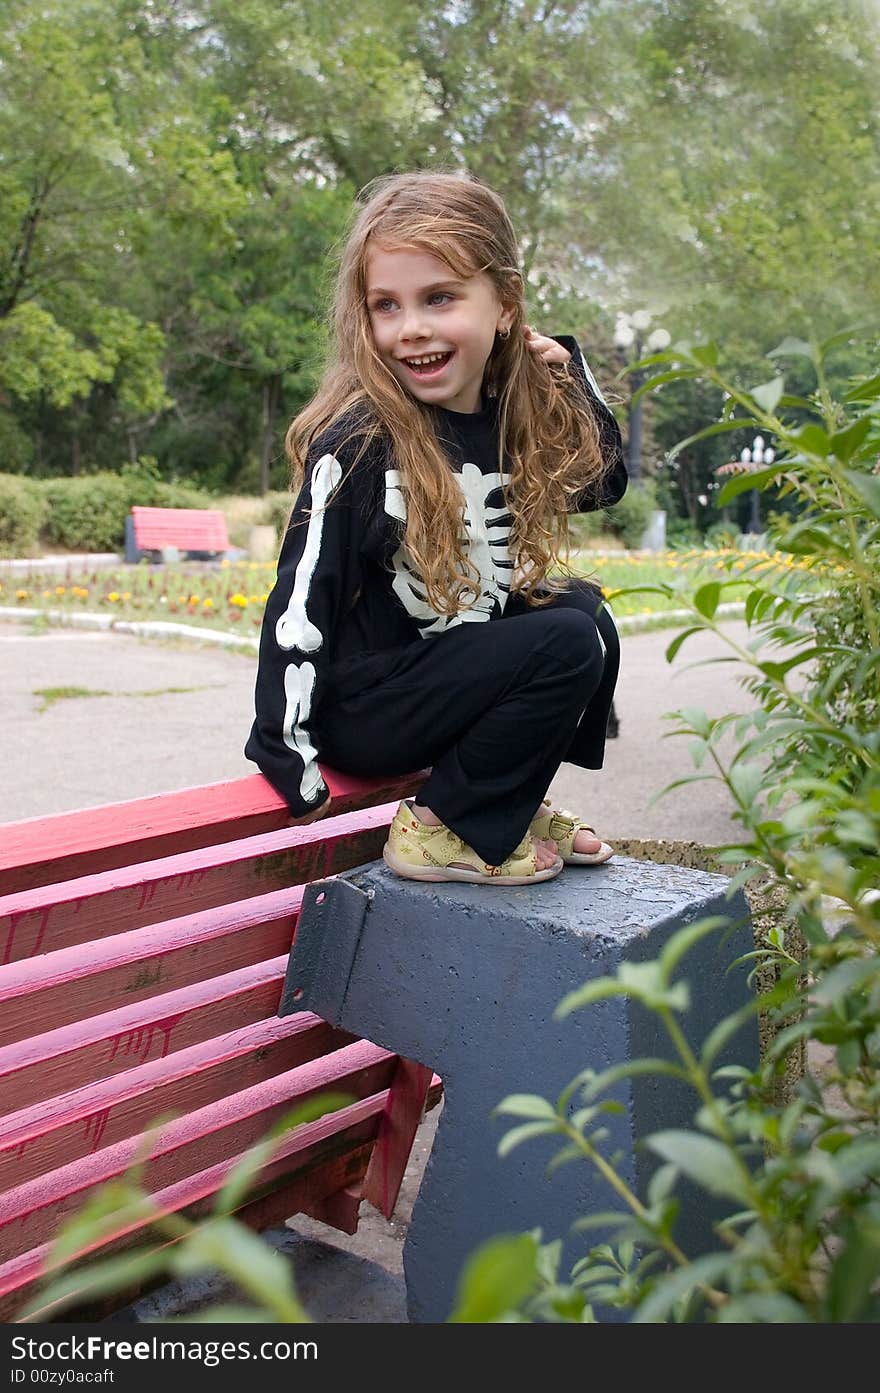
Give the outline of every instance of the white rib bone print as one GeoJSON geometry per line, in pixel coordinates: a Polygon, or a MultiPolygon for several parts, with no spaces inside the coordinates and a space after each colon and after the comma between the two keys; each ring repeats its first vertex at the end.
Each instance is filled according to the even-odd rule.
{"type": "MultiPolygon", "coordinates": [[[[483,473],[474,463],[465,463],[458,477],[465,501],[465,524],[468,541],[466,553],[479,574],[479,593],[472,607],[450,616],[438,614],[429,604],[422,580],[413,567],[405,547],[400,547],[392,560],[395,571],[392,588],[409,615],[418,625],[423,637],[464,622],[483,622],[492,617],[496,604],[503,610],[510,589],[513,566],[509,554],[510,516],[507,506],[489,506],[488,500],[493,492],[502,491],[509,480],[509,473],[483,473]]],[[[387,470],[384,512],[402,522],[407,518],[398,470],[387,470]]],[[[463,599],[473,598],[473,591],[463,599]]]]}
{"type": "Polygon", "coordinates": [[[341,480],[342,467],[333,455],[327,454],[320,459],[314,468],[311,481],[311,499],[312,511],[308,520],[306,541],[295,575],[294,583],[287,607],[276,624],[275,636],[279,647],[286,651],[294,649],[304,653],[318,651],[324,642],[320,630],[308,619],[307,604],[310,586],[319,558],[324,522],[324,511],[330,496],[341,480]]]}

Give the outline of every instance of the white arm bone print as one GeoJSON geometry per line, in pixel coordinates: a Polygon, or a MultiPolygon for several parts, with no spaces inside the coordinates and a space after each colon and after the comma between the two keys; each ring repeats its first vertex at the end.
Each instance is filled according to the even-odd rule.
{"type": "Polygon", "coordinates": [[[300,785],[300,794],[306,802],[313,803],[324,784],[317,763],[317,753],[310,740],[305,725],[311,713],[311,704],[315,683],[315,667],[306,661],[301,667],[292,662],[286,667],[284,681],[286,706],[282,730],[283,742],[301,758],[304,767],[300,785]]]}
{"type": "Polygon", "coordinates": [[[321,646],[325,638],[308,617],[307,606],[310,585],[319,559],[324,522],[324,511],[330,496],[341,480],[343,467],[333,455],[327,454],[318,461],[313,471],[311,482],[311,512],[308,523],[306,540],[302,555],[296,569],[294,583],[287,607],[277,622],[275,633],[277,643],[284,651],[295,649],[304,653],[316,652],[321,646]]]}

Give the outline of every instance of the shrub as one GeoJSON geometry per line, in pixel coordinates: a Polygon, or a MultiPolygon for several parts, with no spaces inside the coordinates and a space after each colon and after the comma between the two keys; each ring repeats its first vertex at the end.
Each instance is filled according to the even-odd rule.
{"type": "Polygon", "coordinates": [[[275,528],[279,540],[283,537],[294,501],[292,494],[286,490],[268,492],[264,498],[264,509],[262,519],[266,524],[271,523],[275,528]]]}
{"type": "Polygon", "coordinates": [[[726,548],[736,546],[740,533],[739,528],[733,523],[718,521],[707,528],[703,538],[704,543],[709,547],[726,548]]]}
{"type": "Polygon", "coordinates": [[[688,550],[700,546],[702,541],[701,535],[696,525],[691,519],[676,515],[668,515],[666,528],[667,542],[671,548],[688,550]]]}
{"type": "Polygon", "coordinates": [[[124,544],[125,520],[132,502],[131,481],[120,475],[105,473],[46,481],[43,485],[48,511],[44,532],[49,541],[70,550],[92,552],[120,550],[124,544]]]}
{"type": "Polygon", "coordinates": [[[181,484],[165,482],[155,477],[148,467],[125,467],[119,474],[103,473],[44,481],[42,485],[48,505],[44,534],[49,541],[73,551],[95,551],[120,550],[124,547],[126,519],[132,506],[208,508],[216,505],[210,495],[181,484]]]}
{"type": "Polygon", "coordinates": [[[128,484],[130,506],[143,506],[193,508],[217,508],[217,502],[209,492],[176,480],[166,480],[161,477],[155,457],[145,455],[139,457],[135,464],[126,463],[120,471],[120,477],[128,484]]]}
{"type": "Polygon", "coordinates": [[[0,474],[0,555],[13,556],[26,556],[39,554],[39,534],[46,512],[46,502],[38,484],[30,479],[8,474],[0,474]]]}
{"type": "Polygon", "coordinates": [[[670,662],[692,633],[709,630],[743,668],[756,706],[748,713],[712,718],[693,708],[675,714],[676,733],[689,738],[698,774],[723,781],[733,800],[741,839],[717,854],[733,870],[731,889],[761,882],[780,910],[752,955],[758,978],[775,983],[748,1010],[770,1012],[776,1030],[756,1072],[734,1062],[718,1069],[718,1052],[750,1012],[717,1023],[703,1045],[689,1043],[682,1023],[690,992],[679,974],[688,950],[713,923],[692,924],[667,941],[658,959],[610,979],[593,980],[561,1003],[559,1014],[586,1008],[606,996],[625,995],[658,1014],[672,1043],[668,1061],[638,1060],[578,1076],[555,1104],[518,1095],[502,1101],[497,1111],[531,1121],[503,1139],[504,1151],[539,1132],[561,1136],[560,1160],[583,1158],[614,1183],[620,1213],[583,1217],[579,1229],[603,1228],[609,1240],[590,1248],[565,1281],[553,1267],[559,1245],[521,1250],[534,1295],[524,1309],[525,1319],[589,1321],[593,1303],[632,1310],[637,1321],[876,1322],[880,1317],[880,893],[880,481],[878,477],[880,377],[855,383],[837,403],[829,393],[824,351],[787,339],[773,355],[775,379],[748,392],[721,375],[713,348],[677,348],[653,360],[666,363],[662,378],[704,376],[725,394],[724,417],[701,434],[756,428],[779,445],[773,465],[725,484],[721,504],[748,488],[777,488],[803,505],[796,517],[782,517],[770,542],[782,555],[776,564],[731,558],[729,570],[747,578],[745,642],[715,619],[729,580],[708,579],[693,591],[665,583],[655,589],[691,609],[687,626],[668,646],[670,662]],[[671,1071],[694,1091],[693,1127],[662,1131],[644,1140],[660,1164],[642,1198],[603,1150],[602,1113],[616,1107],[613,1086],[622,1077],[671,1071]],[[705,1207],[708,1193],[725,1203],[714,1251],[689,1256],[676,1243],[676,1219],[683,1205],[705,1207]],[[818,380],[807,421],[791,422],[775,410],[786,398],[777,360],[788,356],[810,356],[818,380]],[[830,1061],[786,1091],[778,1087],[790,1057],[810,1043],[822,1046],[830,1061]]]}
{"type": "MultiPolygon", "coordinates": [[[[175,482],[168,483],[159,481],[156,485],[153,495],[148,506],[201,509],[217,508],[216,499],[210,494],[191,486],[175,482]]],[[[139,506],[146,505],[143,497],[132,498],[132,502],[139,506]]]]}
{"type": "Polygon", "coordinates": [[[596,512],[570,515],[568,522],[568,528],[570,544],[573,548],[577,548],[602,535],[608,525],[607,515],[601,511],[596,512]]]}
{"type": "Polygon", "coordinates": [[[652,514],[656,507],[656,490],[652,480],[645,480],[638,486],[630,485],[623,497],[613,508],[599,515],[614,534],[619,536],[627,548],[639,548],[643,535],[650,522],[652,514]]]}

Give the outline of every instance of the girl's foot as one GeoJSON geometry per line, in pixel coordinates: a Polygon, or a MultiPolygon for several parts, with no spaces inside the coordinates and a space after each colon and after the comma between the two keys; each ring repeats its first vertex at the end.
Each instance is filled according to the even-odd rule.
{"type": "Polygon", "coordinates": [[[553,807],[549,799],[544,799],[530,825],[529,834],[556,846],[565,864],[582,865],[596,865],[604,863],[613,855],[613,848],[596,836],[595,829],[586,824],[574,814],[553,807]]]}
{"type": "MultiPolygon", "coordinates": [[[[559,854],[555,842],[541,838],[530,832],[535,842],[535,854],[538,861],[539,869],[548,869],[556,864],[559,858],[559,854]]],[[[426,805],[421,805],[414,799],[412,803],[412,810],[416,817],[426,826],[435,828],[443,825],[439,817],[426,805]]]]}
{"type": "Polygon", "coordinates": [[[458,881],[499,885],[524,885],[553,878],[563,869],[562,857],[539,846],[535,839],[527,835],[502,864],[495,867],[487,863],[459,837],[442,823],[430,825],[415,815],[409,803],[402,801],[389,830],[389,836],[383,851],[383,857],[388,867],[401,877],[424,881],[458,881]]]}

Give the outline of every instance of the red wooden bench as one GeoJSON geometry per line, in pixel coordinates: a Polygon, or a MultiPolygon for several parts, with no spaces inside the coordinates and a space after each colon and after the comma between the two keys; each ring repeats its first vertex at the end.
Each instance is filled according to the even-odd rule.
{"type": "MultiPolygon", "coordinates": [[[[48,1270],[47,1257],[56,1229],[106,1182],[121,1175],[142,1153],[144,1133],[157,1118],[165,1119],[152,1135],[142,1179],[163,1209],[196,1215],[209,1209],[231,1166],[299,1101],[329,1088],[351,1096],[351,1104],[287,1133],[238,1216],[260,1229],[301,1211],[352,1233],[364,1198],[390,1217],[418,1123],[440,1096],[440,1081],[430,1070],[331,1026],[311,1013],[279,1019],[276,1013],[305,883],[377,858],[399,798],[418,788],[422,776],[371,783],[324,770],[334,802],[334,817],[305,826],[291,826],[287,808],[261,776],[0,827],[0,1321],[14,1320],[48,1270]]],[[[102,1253],[145,1240],[145,1233],[130,1225],[107,1234],[102,1253]]]]}
{"type": "Polygon", "coordinates": [[[135,562],[146,556],[168,559],[168,554],[193,553],[203,557],[223,556],[230,547],[225,517],[222,511],[210,509],[187,509],[133,506],[126,527],[126,561],[135,562]]]}

